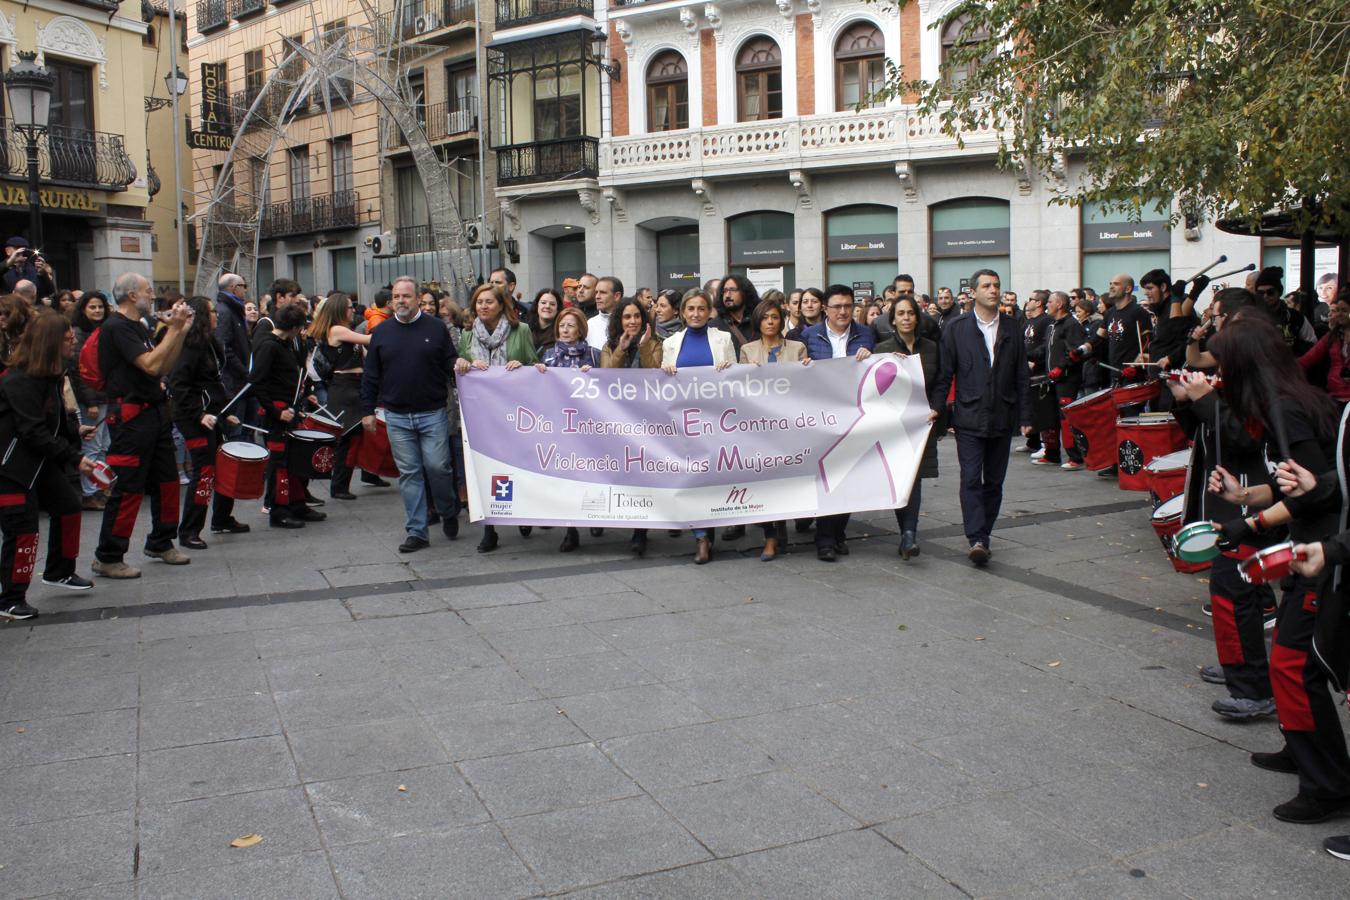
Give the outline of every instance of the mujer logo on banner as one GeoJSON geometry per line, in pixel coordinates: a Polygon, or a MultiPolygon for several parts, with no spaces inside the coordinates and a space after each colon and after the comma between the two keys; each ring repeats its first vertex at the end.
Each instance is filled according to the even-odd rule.
{"type": "Polygon", "coordinates": [[[904,428],[898,426],[910,401],[907,380],[899,378],[901,368],[891,359],[882,359],[866,370],[860,380],[858,390],[858,417],[820,459],[819,466],[822,483],[827,493],[831,491],[831,484],[838,486],[855,466],[874,451],[878,452],[886,474],[891,503],[899,502],[894,472],[904,470],[904,461],[913,457],[914,449],[904,428]]]}

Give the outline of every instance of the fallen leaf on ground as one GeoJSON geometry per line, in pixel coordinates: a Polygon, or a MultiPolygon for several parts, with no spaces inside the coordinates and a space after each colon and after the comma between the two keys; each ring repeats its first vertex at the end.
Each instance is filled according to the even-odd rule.
{"type": "Polygon", "coordinates": [[[1061,665],[1060,661],[1057,660],[1046,663],[1049,668],[1055,668],[1061,665]]]}
{"type": "Polygon", "coordinates": [[[397,789],[400,792],[405,792],[408,790],[407,789],[406,785],[399,785],[397,789]]]}
{"type": "Polygon", "coordinates": [[[1208,788],[1210,786],[1206,783],[1200,782],[1201,783],[1197,783],[1197,787],[1204,789],[1208,788]]]}
{"type": "Polygon", "coordinates": [[[973,639],[976,641],[984,641],[987,639],[983,636],[978,636],[973,639]]]}
{"type": "Polygon", "coordinates": [[[907,629],[907,625],[905,624],[899,624],[896,628],[900,631],[906,631],[907,629]]]}
{"type": "Polygon", "coordinates": [[[17,729],[16,727],[16,733],[20,733],[21,734],[26,732],[26,728],[22,727],[18,727],[17,729]]]}
{"type": "Polygon", "coordinates": [[[253,846],[261,842],[263,839],[262,835],[257,833],[253,833],[233,839],[230,843],[231,848],[245,848],[253,846]]]}

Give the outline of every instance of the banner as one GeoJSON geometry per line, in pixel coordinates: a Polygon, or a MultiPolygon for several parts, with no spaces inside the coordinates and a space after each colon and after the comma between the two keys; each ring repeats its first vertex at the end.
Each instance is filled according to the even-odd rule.
{"type": "Polygon", "coordinates": [[[842,359],[800,364],[739,365],[720,371],[707,367],[685,369],[672,376],[660,370],[610,369],[493,369],[472,371],[458,379],[466,455],[471,520],[501,525],[680,528],[760,522],[904,506],[928,435],[928,409],[919,359],[883,354],[861,362],[842,359]]]}

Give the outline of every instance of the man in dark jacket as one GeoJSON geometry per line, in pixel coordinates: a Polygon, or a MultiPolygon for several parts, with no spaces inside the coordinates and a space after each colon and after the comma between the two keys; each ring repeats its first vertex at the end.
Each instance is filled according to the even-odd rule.
{"type": "MultiPolygon", "coordinates": [[[[248,327],[244,309],[247,284],[242,276],[227,272],[220,276],[215,306],[217,315],[216,335],[225,351],[220,372],[222,382],[230,399],[247,384],[252,352],[248,327]]],[[[238,401],[234,412],[244,424],[256,424],[257,415],[252,414],[257,403],[249,396],[238,401]]],[[[238,438],[241,427],[230,425],[223,430],[232,439],[238,438]]]]}
{"type": "Polygon", "coordinates": [[[9,239],[4,246],[5,261],[0,279],[0,293],[15,293],[17,285],[23,281],[31,282],[34,286],[36,298],[44,298],[54,295],[56,291],[53,274],[51,267],[30,245],[27,239],[15,236],[9,239]]]}
{"type": "Polygon", "coordinates": [[[984,566],[990,558],[991,531],[1000,509],[1012,434],[1020,424],[1023,436],[1032,433],[1028,363],[1016,320],[998,312],[1001,282],[998,273],[982,268],[974,273],[970,282],[975,304],[971,313],[960,317],[943,330],[939,374],[928,395],[933,419],[943,407],[954,378],[957,389],[951,422],[955,429],[961,476],[961,500],[964,528],[970,546],[969,557],[976,566],[984,566]]]}

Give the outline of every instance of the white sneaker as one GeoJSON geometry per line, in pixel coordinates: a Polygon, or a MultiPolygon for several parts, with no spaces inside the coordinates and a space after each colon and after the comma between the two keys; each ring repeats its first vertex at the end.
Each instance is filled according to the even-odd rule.
{"type": "Polygon", "coordinates": [[[1037,450],[1030,455],[1030,459],[1034,460],[1043,459],[1045,456],[1045,450],[1043,446],[1041,449],[1037,450]]]}

